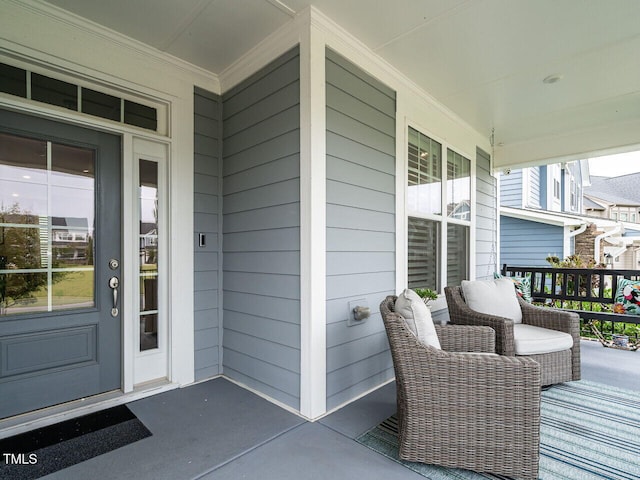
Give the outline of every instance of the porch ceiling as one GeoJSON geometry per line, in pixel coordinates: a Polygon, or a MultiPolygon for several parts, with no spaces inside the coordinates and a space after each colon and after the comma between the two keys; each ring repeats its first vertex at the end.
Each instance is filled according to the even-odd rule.
{"type": "Polygon", "coordinates": [[[254,0],[48,0],[53,4],[215,73],[220,74],[257,44],[310,5],[321,11],[479,131],[488,135],[495,128],[496,166],[531,164],[553,157],[584,158],[588,152],[610,153],[632,149],[640,145],[640,82],[640,3],[636,0],[548,0],[526,1],[498,0],[254,0]],[[561,75],[561,80],[550,85],[542,82],[549,75],[561,75]]]}

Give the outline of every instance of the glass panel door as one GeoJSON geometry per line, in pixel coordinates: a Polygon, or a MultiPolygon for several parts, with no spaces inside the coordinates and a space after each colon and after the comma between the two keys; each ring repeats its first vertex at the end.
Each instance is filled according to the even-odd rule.
{"type": "Polygon", "coordinates": [[[0,419],[98,394],[121,389],[122,383],[122,327],[121,304],[126,295],[116,295],[113,285],[119,280],[122,238],[121,137],[39,117],[0,109],[0,419]]]}

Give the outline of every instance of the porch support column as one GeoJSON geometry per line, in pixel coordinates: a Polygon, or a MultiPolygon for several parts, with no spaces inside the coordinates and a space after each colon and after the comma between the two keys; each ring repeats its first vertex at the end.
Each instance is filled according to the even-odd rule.
{"type": "Polygon", "coordinates": [[[302,30],[300,41],[300,230],[301,242],[300,247],[301,345],[300,406],[300,413],[311,420],[317,418],[326,412],[326,112],[325,89],[325,42],[322,34],[313,27],[310,14],[309,21],[302,30]]]}

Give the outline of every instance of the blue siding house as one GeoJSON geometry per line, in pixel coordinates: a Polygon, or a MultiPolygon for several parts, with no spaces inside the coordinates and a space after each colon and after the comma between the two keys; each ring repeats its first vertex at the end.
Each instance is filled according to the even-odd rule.
{"type": "Polygon", "coordinates": [[[582,185],[588,178],[588,162],[583,160],[572,162],[511,170],[500,175],[500,263],[504,264],[526,266],[548,266],[547,257],[552,256],[564,258],[575,253],[575,236],[583,232],[588,222],[580,216],[582,212],[582,185]]]}
{"type": "Polygon", "coordinates": [[[585,260],[594,259],[600,263],[607,263],[617,268],[634,269],[638,267],[640,258],[636,248],[640,242],[637,233],[637,222],[640,218],[640,202],[635,192],[639,174],[611,178],[595,177],[592,182],[589,173],[587,160],[533,167],[502,172],[500,179],[500,263],[518,266],[548,266],[547,257],[552,256],[562,259],[577,253],[585,260]]]}
{"type": "Polygon", "coordinates": [[[501,218],[500,233],[500,261],[509,265],[532,266],[546,266],[550,265],[544,260],[549,256],[557,256],[563,258],[565,251],[564,247],[565,227],[561,225],[555,225],[532,220],[527,220],[502,214],[501,218]]]}

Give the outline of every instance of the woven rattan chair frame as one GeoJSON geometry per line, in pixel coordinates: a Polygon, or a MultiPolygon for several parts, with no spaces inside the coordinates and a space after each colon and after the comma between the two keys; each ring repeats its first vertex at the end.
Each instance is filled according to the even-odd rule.
{"type": "Polygon", "coordinates": [[[405,325],[404,319],[394,311],[396,296],[389,296],[379,305],[390,344],[396,377],[399,431],[399,457],[405,460],[503,475],[529,480],[538,479],[540,415],[540,365],[528,358],[473,354],[447,351],[451,348],[465,352],[493,352],[495,331],[487,327],[451,326],[437,326],[436,330],[443,350],[421,344],[405,325]]]}
{"type": "MultiPolygon", "coordinates": [[[[523,317],[523,323],[540,327],[569,333],[573,339],[573,345],[571,349],[559,352],[527,356],[540,363],[542,370],[542,385],[549,385],[581,379],[580,358],[580,320],[577,314],[556,309],[534,306],[518,298],[523,317]]],[[[453,324],[462,325],[480,325],[489,326],[496,331],[496,352],[501,355],[515,356],[515,352],[513,332],[513,321],[507,318],[479,313],[469,308],[465,301],[461,287],[445,287],[450,320],[453,324]]]]}

